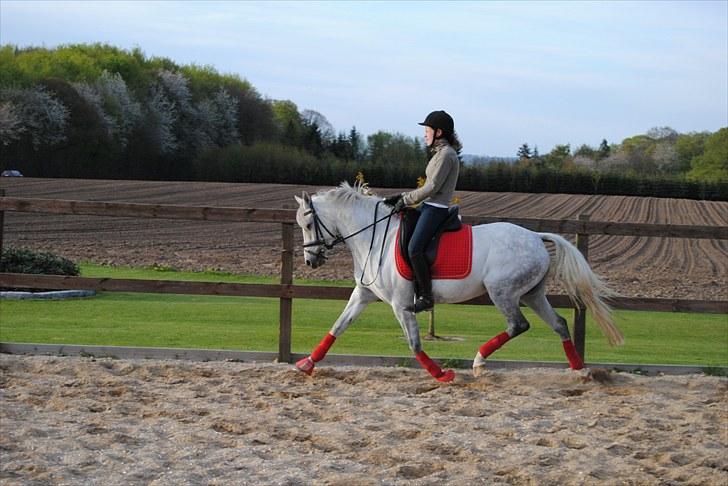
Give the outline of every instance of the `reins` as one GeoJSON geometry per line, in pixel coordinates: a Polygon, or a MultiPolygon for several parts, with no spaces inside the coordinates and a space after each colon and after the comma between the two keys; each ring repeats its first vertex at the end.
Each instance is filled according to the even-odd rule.
{"type": "MultiPolygon", "coordinates": [[[[304,249],[313,246],[319,246],[323,245],[326,249],[331,249],[336,245],[345,241],[365,231],[370,228],[374,228],[367,257],[362,272],[362,278],[364,277],[373,247],[376,233],[376,225],[382,221],[387,220],[380,250],[380,256],[376,275],[372,281],[366,284],[362,280],[362,285],[366,286],[370,285],[376,281],[379,275],[382,264],[386,239],[390,225],[392,216],[396,213],[394,210],[381,218],[377,219],[379,205],[384,201],[379,200],[376,204],[374,214],[374,222],[345,237],[332,233],[319,217],[313,206],[313,201],[310,202],[310,209],[303,213],[306,215],[313,214],[314,218],[314,228],[317,240],[303,245],[304,249]],[[323,230],[334,240],[327,242],[323,230]]],[[[326,258],[320,250],[318,253],[309,252],[326,258]]]]}

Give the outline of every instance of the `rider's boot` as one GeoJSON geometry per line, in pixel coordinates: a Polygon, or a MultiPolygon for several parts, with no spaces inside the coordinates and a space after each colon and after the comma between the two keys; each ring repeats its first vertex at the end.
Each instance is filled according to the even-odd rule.
{"type": "Polygon", "coordinates": [[[434,303],[432,292],[432,283],[430,269],[429,265],[424,254],[419,253],[410,256],[414,276],[416,280],[416,286],[419,290],[417,297],[413,306],[409,306],[408,310],[417,313],[432,310],[434,303]]]}

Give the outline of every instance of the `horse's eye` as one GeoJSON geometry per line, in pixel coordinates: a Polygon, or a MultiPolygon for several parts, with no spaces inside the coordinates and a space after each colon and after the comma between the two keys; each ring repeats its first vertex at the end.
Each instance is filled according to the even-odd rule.
{"type": "Polygon", "coordinates": [[[311,229],[311,225],[310,223],[306,225],[306,229],[309,230],[311,229]]]}

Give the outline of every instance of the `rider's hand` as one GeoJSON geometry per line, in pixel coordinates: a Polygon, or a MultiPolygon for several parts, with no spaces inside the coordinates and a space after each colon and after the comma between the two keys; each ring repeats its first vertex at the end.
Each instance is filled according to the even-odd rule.
{"type": "Polygon", "coordinates": [[[405,206],[402,194],[398,194],[393,196],[388,197],[383,200],[384,204],[386,204],[392,207],[394,212],[398,212],[405,206]]]}

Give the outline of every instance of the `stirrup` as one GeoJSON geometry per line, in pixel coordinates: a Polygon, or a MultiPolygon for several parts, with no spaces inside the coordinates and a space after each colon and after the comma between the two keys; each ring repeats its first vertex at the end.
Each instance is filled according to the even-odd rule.
{"type": "Polygon", "coordinates": [[[425,311],[429,311],[433,309],[434,303],[433,299],[428,299],[420,295],[415,301],[414,305],[407,307],[407,310],[415,313],[419,313],[425,311]]]}

